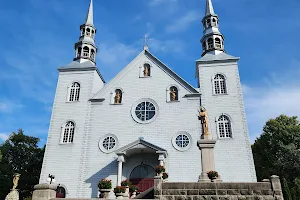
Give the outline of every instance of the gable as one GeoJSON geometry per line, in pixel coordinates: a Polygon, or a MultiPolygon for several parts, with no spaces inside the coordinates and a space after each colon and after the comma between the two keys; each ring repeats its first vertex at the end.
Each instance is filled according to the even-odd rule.
{"type": "Polygon", "coordinates": [[[134,82],[133,79],[137,78],[144,79],[139,77],[139,71],[143,65],[147,63],[151,65],[151,72],[153,69],[153,76],[149,77],[149,81],[143,81],[148,83],[147,87],[151,87],[151,83],[154,88],[153,82],[160,82],[166,85],[163,87],[167,87],[169,82],[169,85],[174,85],[179,86],[184,89],[184,93],[188,95],[193,94],[199,94],[199,92],[192,86],[184,80],[173,71],[154,56],[147,50],[144,50],[135,58],[124,68],[102,89],[90,100],[104,99],[103,95],[117,87],[117,86],[121,87],[122,82],[124,82],[132,80],[132,87],[135,87],[138,82],[134,82]]]}

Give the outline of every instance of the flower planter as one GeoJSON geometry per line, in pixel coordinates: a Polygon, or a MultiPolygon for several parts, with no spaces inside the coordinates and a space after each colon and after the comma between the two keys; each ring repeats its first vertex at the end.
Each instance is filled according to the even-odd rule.
{"type": "Polygon", "coordinates": [[[216,182],[217,177],[210,177],[211,182],[216,182]]]}
{"type": "Polygon", "coordinates": [[[123,194],[125,193],[115,193],[117,199],[123,199],[123,194]]]}
{"type": "Polygon", "coordinates": [[[100,193],[99,197],[102,198],[103,198],[107,199],[109,195],[109,191],[110,193],[111,189],[99,189],[100,193]]]}
{"type": "Polygon", "coordinates": [[[134,192],[132,192],[131,198],[135,198],[137,193],[136,192],[135,190],[134,192]]]}

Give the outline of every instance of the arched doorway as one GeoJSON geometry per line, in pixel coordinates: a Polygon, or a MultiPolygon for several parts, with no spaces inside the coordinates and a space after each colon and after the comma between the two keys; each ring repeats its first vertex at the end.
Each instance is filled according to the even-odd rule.
{"type": "Polygon", "coordinates": [[[137,190],[140,192],[142,192],[154,186],[154,179],[155,173],[154,168],[149,165],[143,164],[141,164],[133,169],[130,176],[130,181],[131,181],[133,185],[137,185],[139,189],[137,190]]]}
{"type": "Polygon", "coordinates": [[[59,185],[56,190],[56,198],[65,198],[66,196],[66,192],[65,188],[59,185]]]}

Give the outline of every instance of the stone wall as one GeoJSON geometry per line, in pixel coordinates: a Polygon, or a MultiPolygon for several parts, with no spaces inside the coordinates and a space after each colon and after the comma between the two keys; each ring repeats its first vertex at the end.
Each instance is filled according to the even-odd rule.
{"type": "Polygon", "coordinates": [[[283,200],[283,197],[280,182],[278,176],[272,176],[270,181],[266,182],[252,183],[170,183],[167,182],[159,184],[160,180],[156,180],[155,189],[155,199],[168,200],[283,200]]]}

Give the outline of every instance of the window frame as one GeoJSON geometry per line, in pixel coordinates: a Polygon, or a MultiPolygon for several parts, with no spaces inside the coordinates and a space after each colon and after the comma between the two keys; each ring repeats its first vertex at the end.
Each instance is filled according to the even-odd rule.
{"type": "Polygon", "coordinates": [[[80,96],[81,90],[81,83],[78,81],[73,81],[69,87],[68,88],[67,98],[67,102],[79,102],[80,100],[80,98],[81,94],[80,96]],[[76,88],[75,86],[74,91],[74,96],[72,101],[70,100],[71,94],[73,87],[74,83],[75,84],[77,83],[79,86],[79,88],[76,88]],[[75,100],[76,94],[75,96],[76,92],[76,89],[79,90],[78,93],[78,98],[79,99],[75,100]]]}
{"type": "Polygon", "coordinates": [[[108,154],[114,152],[116,150],[117,150],[119,142],[118,141],[118,137],[117,139],[116,135],[112,134],[107,134],[102,137],[100,139],[98,143],[98,146],[100,150],[104,153],[108,154]],[[110,137],[114,138],[115,142],[115,146],[111,149],[106,149],[103,144],[104,140],[107,138],[110,137]]]}
{"type": "Polygon", "coordinates": [[[216,73],[212,78],[212,85],[213,95],[228,95],[227,79],[225,75],[222,73],[216,73]],[[224,81],[224,83],[225,93],[221,93],[222,89],[221,86],[222,85],[220,79],[216,79],[218,80],[214,79],[219,75],[222,76],[224,81]],[[215,81],[219,82],[218,83],[219,88],[220,92],[220,93],[217,93],[216,90],[216,83],[215,81]]]}
{"type": "Polygon", "coordinates": [[[61,135],[60,144],[66,145],[68,144],[72,144],[74,143],[74,139],[76,134],[76,124],[73,120],[69,120],[65,122],[62,126],[61,131],[61,135]],[[65,131],[67,127],[66,127],[68,123],[73,123],[73,127],[68,127],[69,130],[67,134],[67,140],[65,143],[64,141],[65,135],[65,131]],[[73,134],[72,141],[69,141],[70,139],[70,129],[73,128],[73,134]]]}
{"type": "Polygon", "coordinates": [[[232,120],[229,115],[228,115],[224,113],[221,114],[216,117],[216,122],[217,134],[219,139],[232,139],[234,138],[233,135],[232,120]],[[220,128],[220,126],[221,122],[223,127],[224,133],[224,137],[221,137],[220,128]],[[225,120],[219,121],[219,120],[223,115],[226,119],[227,117],[227,121],[225,120]],[[228,138],[226,131],[226,130],[230,130],[229,131],[230,136],[228,138]],[[226,123],[230,124],[229,125],[229,128],[226,128],[226,123]]]}
{"type": "Polygon", "coordinates": [[[174,134],[171,141],[173,146],[176,150],[181,151],[181,152],[186,151],[191,148],[193,140],[192,141],[192,136],[187,132],[183,131],[179,131],[181,132],[176,132],[178,133],[174,134]],[[176,142],[177,137],[181,135],[184,135],[188,137],[189,141],[189,144],[187,146],[183,147],[178,146],[176,142]]]}
{"type": "Polygon", "coordinates": [[[134,103],[131,109],[131,115],[135,122],[136,121],[138,123],[143,124],[147,124],[153,122],[157,117],[159,113],[159,111],[158,104],[152,99],[146,98],[144,98],[139,100],[134,103]],[[153,117],[151,119],[143,121],[144,120],[142,120],[136,116],[136,107],[141,103],[143,102],[149,102],[153,104],[155,108],[155,113],[153,117]]]}

